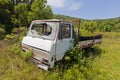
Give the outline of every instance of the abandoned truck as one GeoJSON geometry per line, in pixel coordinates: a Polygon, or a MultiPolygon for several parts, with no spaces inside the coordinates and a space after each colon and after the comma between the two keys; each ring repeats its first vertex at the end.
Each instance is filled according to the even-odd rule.
{"type": "MultiPolygon", "coordinates": [[[[51,19],[53,20],[38,20],[32,21],[32,22],[29,29],[27,36],[24,37],[21,44],[22,45],[22,49],[23,51],[27,51],[32,50],[33,54],[33,60],[38,66],[39,67],[45,70],[48,70],[48,68],[53,68],[55,62],[60,60],[63,59],[64,56],[66,51],[72,48],[73,48],[74,41],[75,37],[75,33],[73,24],[70,22],[66,22],[55,19],[51,19]]],[[[93,36],[87,37],[79,36],[78,39],[78,43],[80,48],[83,48],[90,47],[97,43],[100,43],[102,38],[102,35],[96,35],[98,36],[93,36]]],[[[79,23],[80,25],[80,22],[79,23]]]]}

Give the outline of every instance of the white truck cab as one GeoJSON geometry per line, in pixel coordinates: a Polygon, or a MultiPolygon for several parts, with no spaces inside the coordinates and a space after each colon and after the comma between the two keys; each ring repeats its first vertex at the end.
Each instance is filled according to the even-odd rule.
{"type": "Polygon", "coordinates": [[[74,30],[72,23],[67,22],[63,22],[59,20],[55,19],[51,19],[53,20],[38,20],[32,21],[31,25],[30,26],[29,31],[27,35],[27,36],[24,37],[22,41],[22,47],[23,51],[27,51],[32,50],[33,52],[33,58],[35,63],[41,68],[47,70],[49,68],[53,68],[54,66],[55,61],[57,61],[61,60],[64,56],[66,51],[73,47],[73,40],[74,42],[73,34],[74,34],[73,30],[74,32],[73,28],[74,30]]]}

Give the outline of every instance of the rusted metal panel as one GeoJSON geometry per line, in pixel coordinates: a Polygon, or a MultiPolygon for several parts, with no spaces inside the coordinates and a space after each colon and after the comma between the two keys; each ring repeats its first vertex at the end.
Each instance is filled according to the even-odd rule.
{"type": "Polygon", "coordinates": [[[35,49],[33,51],[33,55],[35,56],[32,56],[38,59],[43,58],[44,58],[48,60],[49,58],[49,54],[39,50],[35,49]]]}
{"type": "Polygon", "coordinates": [[[26,51],[32,50],[31,49],[31,47],[24,44],[22,44],[22,49],[26,51]]]}

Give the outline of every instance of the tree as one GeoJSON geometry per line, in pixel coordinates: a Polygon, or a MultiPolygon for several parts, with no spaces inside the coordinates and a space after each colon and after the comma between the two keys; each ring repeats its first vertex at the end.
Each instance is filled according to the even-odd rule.
{"type": "Polygon", "coordinates": [[[17,4],[19,5],[14,6],[15,15],[13,16],[12,21],[14,24],[14,25],[18,27],[23,26],[27,26],[28,22],[28,11],[27,4],[21,3],[17,4]]]}
{"type": "Polygon", "coordinates": [[[11,2],[8,0],[0,0],[0,24],[5,25],[5,27],[4,25],[6,33],[10,33],[13,27],[12,28],[11,18],[13,10],[13,6],[11,2]]]}
{"type": "Polygon", "coordinates": [[[31,11],[29,13],[29,22],[33,21],[31,20],[40,19],[47,19],[52,18],[52,11],[50,7],[51,6],[48,6],[44,0],[36,0],[32,3],[31,7],[31,11]]]}
{"type": "Polygon", "coordinates": [[[6,34],[4,27],[5,29],[4,25],[1,25],[0,23],[0,40],[4,38],[5,36],[5,32],[6,34]]]}
{"type": "Polygon", "coordinates": [[[96,31],[97,27],[97,22],[95,21],[84,21],[81,26],[81,28],[86,30],[92,33],[95,31],[96,31]]]}
{"type": "Polygon", "coordinates": [[[119,32],[120,32],[120,23],[116,24],[115,23],[114,30],[114,31],[119,32]]]}

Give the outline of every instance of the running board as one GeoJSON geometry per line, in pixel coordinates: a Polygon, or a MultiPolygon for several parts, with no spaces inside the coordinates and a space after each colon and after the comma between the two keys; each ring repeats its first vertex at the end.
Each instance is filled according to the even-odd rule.
{"type": "Polygon", "coordinates": [[[33,57],[33,62],[40,68],[47,71],[49,67],[48,65],[44,64],[38,60],[34,58],[33,57]]]}
{"type": "Polygon", "coordinates": [[[49,66],[48,66],[44,64],[37,64],[37,66],[44,70],[48,71],[49,66]]]}

